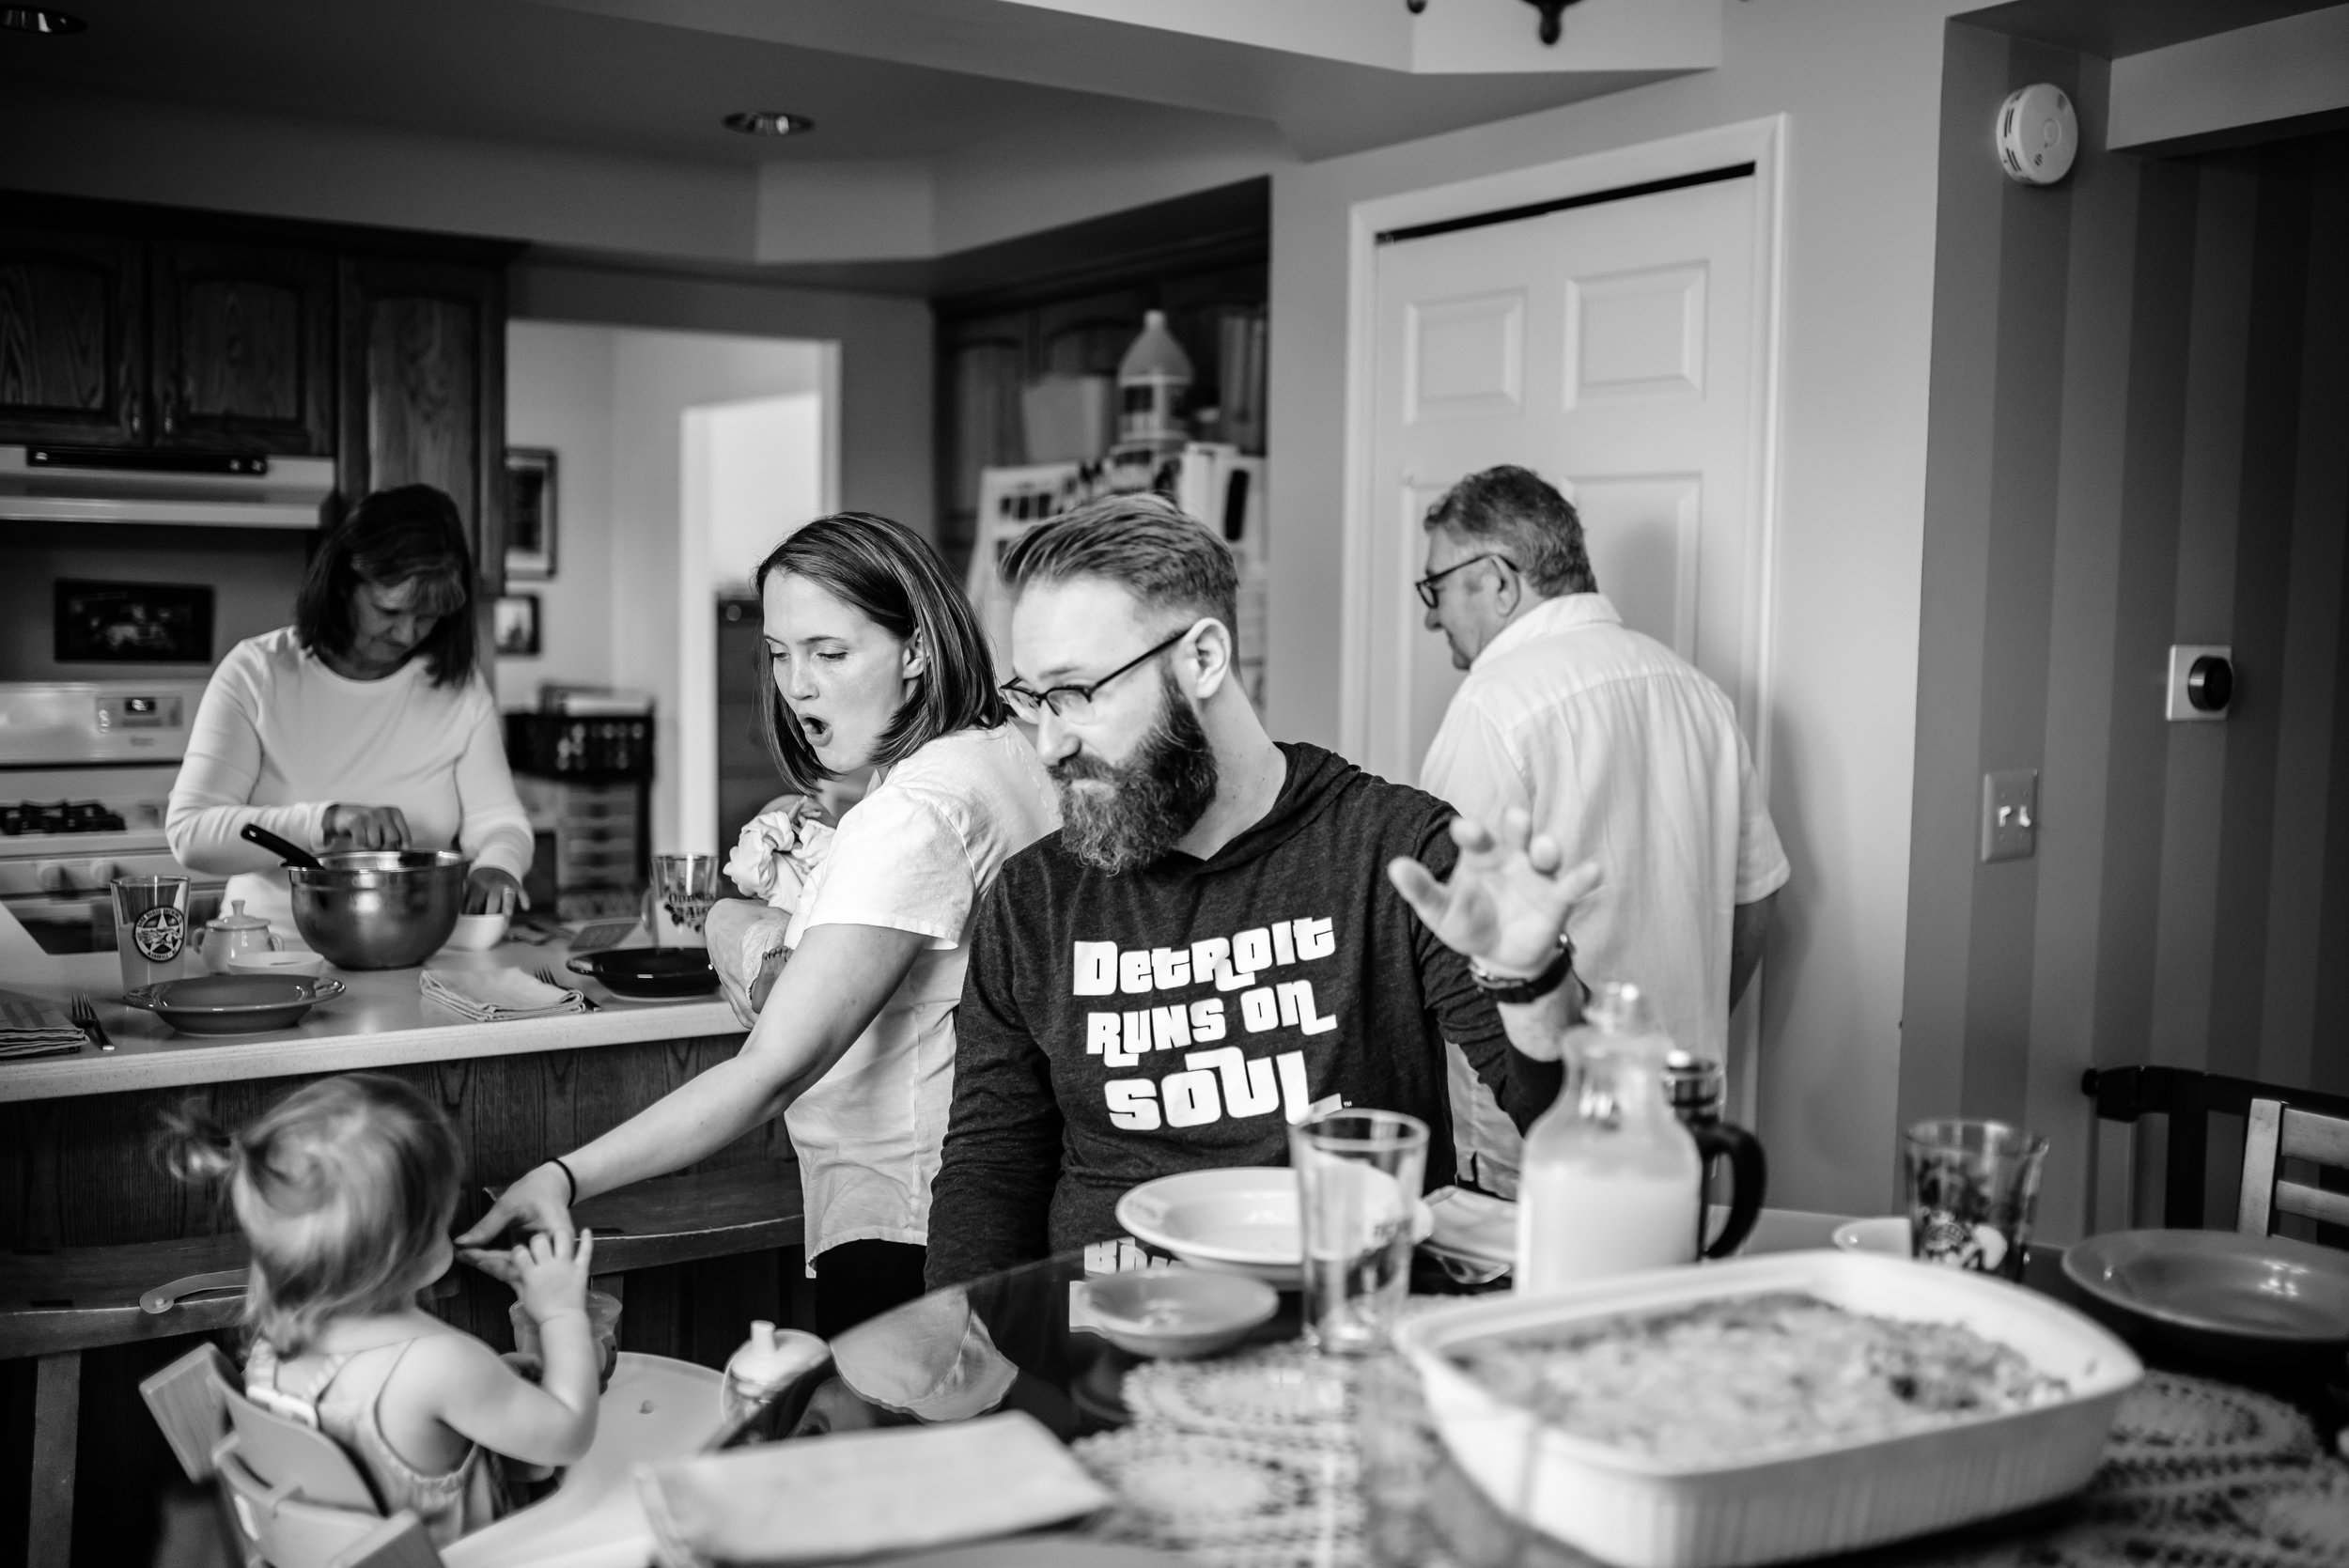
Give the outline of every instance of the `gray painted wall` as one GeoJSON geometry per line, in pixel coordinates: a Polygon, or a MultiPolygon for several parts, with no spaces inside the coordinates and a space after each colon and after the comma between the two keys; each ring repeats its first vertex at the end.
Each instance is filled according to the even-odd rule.
{"type": "Polygon", "coordinates": [[[2108,69],[2102,60],[1951,23],[1945,53],[1918,712],[1899,1117],[1957,1112],[2021,1120],[2052,1137],[2042,1228],[2057,1240],[2080,1234],[2119,1195],[2096,1192],[2083,1068],[2150,1061],[2335,1090],[2349,1082],[2340,987],[2324,985],[2349,958],[2349,681],[2343,681],[2344,532],[2349,530],[2349,139],[2338,137],[2168,161],[2104,151],[2108,69]],[[1987,155],[1985,130],[2007,91],[2051,80],[2076,96],[2084,150],[2067,183],[2040,191],[2008,182],[1987,155]],[[2172,643],[2232,644],[2241,677],[2233,718],[2224,724],[2169,723],[2162,716],[2168,648],[2172,643]],[[2040,836],[2035,859],[1982,866],[1975,839],[1983,771],[2040,768],[2040,836]]]}

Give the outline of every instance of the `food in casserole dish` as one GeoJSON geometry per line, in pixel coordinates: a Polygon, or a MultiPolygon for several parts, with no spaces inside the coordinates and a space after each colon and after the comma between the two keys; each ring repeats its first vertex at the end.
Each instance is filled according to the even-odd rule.
{"type": "Polygon", "coordinates": [[[1703,1463],[1830,1443],[1880,1440],[1975,1417],[2009,1413],[2060,1401],[2071,1392],[2065,1380],[2041,1372],[2018,1352],[1957,1324],[1907,1321],[1853,1312],[1800,1292],[1778,1291],[1471,1340],[1452,1347],[1454,1362],[1494,1395],[1573,1435],[1671,1462],[1703,1463]]]}

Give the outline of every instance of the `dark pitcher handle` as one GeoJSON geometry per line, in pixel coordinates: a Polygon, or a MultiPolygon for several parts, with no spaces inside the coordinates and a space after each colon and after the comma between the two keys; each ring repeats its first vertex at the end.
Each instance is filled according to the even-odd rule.
{"type": "Polygon", "coordinates": [[[1733,1125],[1715,1122],[1689,1127],[1708,1176],[1717,1157],[1728,1159],[1732,1175],[1732,1194],[1728,1216],[1719,1235],[1700,1251],[1703,1259],[1718,1259],[1732,1255],[1750,1234],[1762,1210],[1766,1188],[1766,1161],[1761,1142],[1752,1132],[1733,1125]]]}

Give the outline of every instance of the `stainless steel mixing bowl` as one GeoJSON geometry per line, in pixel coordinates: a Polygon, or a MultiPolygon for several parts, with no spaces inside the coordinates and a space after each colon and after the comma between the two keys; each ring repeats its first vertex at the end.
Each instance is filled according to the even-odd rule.
{"type": "Polygon", "coordinates": [[[348,970],[397,969],[417,965],[446,942],[461,912],[467,881],[467,862],[454,851],[407,850],[352,851],[321,853],[319,868],[287,866],[295,924],[304,940],[337,968],[348,970]]]}

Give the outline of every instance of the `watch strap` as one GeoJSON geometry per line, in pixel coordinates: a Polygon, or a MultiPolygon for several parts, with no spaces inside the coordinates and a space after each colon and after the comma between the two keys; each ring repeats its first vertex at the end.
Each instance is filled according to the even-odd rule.
{"type": "Polygon", "coordinates": [[[1573,971],[1574,951],[1571,940],[1562,932],[1557,953],[1548,966],[1532,977],[1490,975],[1470,961],[1470,977],[1479,989],[1497,1003],[1511,1005],[1529,1004],[1555,991],[1573,971]]]}

